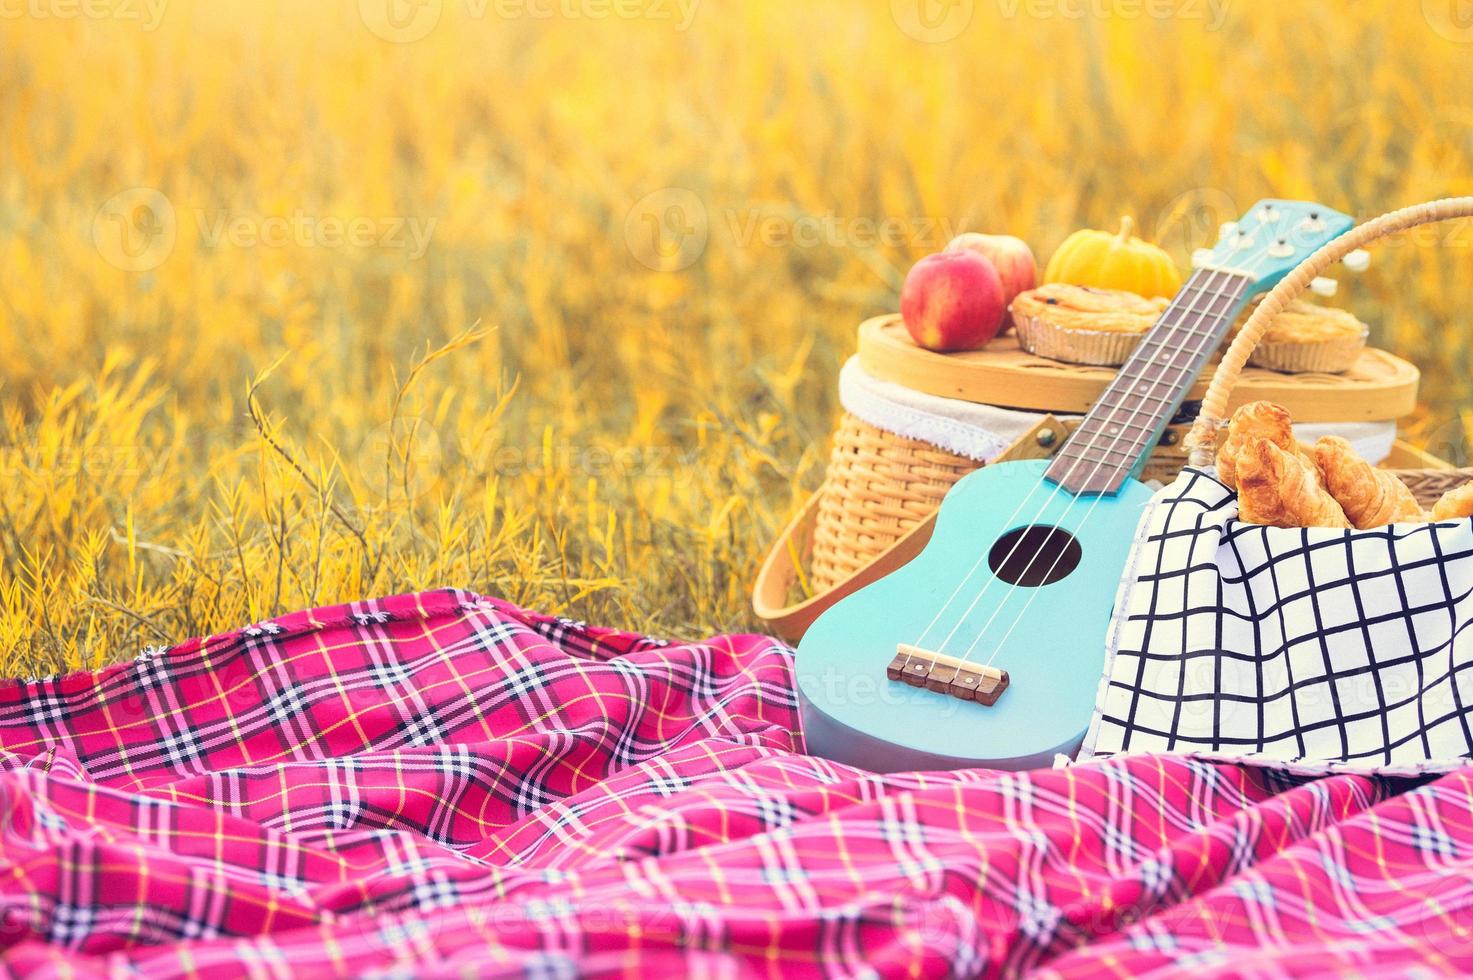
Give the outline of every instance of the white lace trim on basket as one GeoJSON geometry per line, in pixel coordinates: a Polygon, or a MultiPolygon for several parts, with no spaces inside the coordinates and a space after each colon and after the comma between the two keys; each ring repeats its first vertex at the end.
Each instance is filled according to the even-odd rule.
{"type": "MultiPolygon", "coordinates": [[[[898,436],[923,441],[963,457],[986,463],[1004,451],[1042,418],[1043,414],[941,397],[917,391],[873,377],[863,370],[858,357],[853,355],[840,372],[840,402],[847,412],[872,426],[898,436]]],[[[1338,435],[1348,440],[1359,454],[1373,464],[1389,456],[1397,433],[1394,422],[1296,424],[1294,431],[1299,440],[1310,443],[1324,435],[1338,435]]],[[[1079,415],[1055,414],[1062,421],[1078,419],[1079,415]]]]}

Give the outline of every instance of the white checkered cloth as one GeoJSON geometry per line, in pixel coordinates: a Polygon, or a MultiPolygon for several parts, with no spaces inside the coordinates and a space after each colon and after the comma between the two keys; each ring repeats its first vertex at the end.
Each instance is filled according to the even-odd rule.
{"type": "Polygon", "coordinates": [[[1473,636],[1466,632],[1473,620],[1473,521],[1403,524],[1363,531],[1276,528],[1238,522],[1236,496],[1210,473],[1189,468],[1155,496],[1142,518],[1116,601],[1096,711],[1079,759],[1147,751],[1167,751],[1306,772],[1348,771],[1405,774],[1446,771],[1465,765],[1473,752],[1473,636]]]}

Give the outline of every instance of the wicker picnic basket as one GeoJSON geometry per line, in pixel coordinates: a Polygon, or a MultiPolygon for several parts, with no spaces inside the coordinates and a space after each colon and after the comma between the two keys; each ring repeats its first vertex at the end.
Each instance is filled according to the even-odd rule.
{"type": "MultiPolygon", "coordinates": [[[[931,444],[884,431],[847,412],[840,419],[822,486],[785,528],[769,552],[753,589],[753,611],[776,634],[795,643],[815,618],[840,599],[894,571],[918,555],[929,539],[931,522],[950,486],[983,464],[931,444]]],[[[1241,376],[1249,353],[1275,317],[1335,260],[1378,237],[1422,223],[1473,214],[1473,198],[1455,198],[1404,209],[1366,223],[1319,250],[1265,296],[1224,355],[1204,398],[1195,426],[1175,425],[1149,460],[1142,476],[1169,482],[1195,450],[1195,465],[1210,464],[1217,428],[1222,424],[1232,389],[1241,376]]],[[[1382,466],[1396,474],[1425,505],[1473,477],[1473,469],[1460,470],[1431,455],[1399,441],[1382,466]]],[[[1008,457],[1045,456],[1063,442],[1071,426],[1050,417],[1039,427],[1037,451],[1008,457]]]]}
{"type": "Polygon", "coordinates": [[[835,435],[822,495],[819,500],[809,568],[810,586],[817,592],[827,592],[859,572],[939,508],[940,502],[952,485],[982,464],[922,441],[894,435],[869,424],[845,412],[835,435]]]}

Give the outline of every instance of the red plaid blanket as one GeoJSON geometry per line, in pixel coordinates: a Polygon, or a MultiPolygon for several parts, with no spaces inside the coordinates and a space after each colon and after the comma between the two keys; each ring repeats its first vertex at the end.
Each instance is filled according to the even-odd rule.
{"type": "Polygon", "coordinates": [[[871,775],[798,754],[791,651],[767,638],[738,635],[679,645],[528,612],[464,592],[442,591],[304,612],[162,651],[95,673],[0,687],[0,950],[13,973],[259,976],[335,972],[803,975],[1137,974],[1168,966],[1228,972],[1403,972],[1417,962],[1445,971],[1473,970],[1473,783],[1465,772],[1418,784],[1345,775],[1309,781],[1173,757],[1141,757],[1052,771],[871,775]]]}

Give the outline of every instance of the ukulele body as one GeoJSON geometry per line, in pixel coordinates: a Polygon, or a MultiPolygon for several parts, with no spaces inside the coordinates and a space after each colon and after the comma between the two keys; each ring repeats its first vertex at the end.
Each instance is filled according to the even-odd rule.
{"type": "MultiPolygon", "coordinates": [[[[1030,460],[985,466],[959,481],[944,498],[930,542],[920,555],[897,571],[837,603],[812,625],[798,646],[795,673],[808,752],[873,771],[969,768],[1021,769],[1050,766],[1056,754],[1076,751],[1090,722],[1101,677],[1110,615],[1137,525],[1152,491],[1131,478],[1115,494],[1075,496],[1043,478],[1048,461],[1030,460]],[[1007,671],[1008,685],[991,706],[890,678],[886,673],[903,642],[1007,671]],[[1049,553],[1066,552],[1058,567],[1077,562],[1066,576],[1044,584],[1012,584],[994,571],[1019,579],[1019,560],[1038,550],[1024,543],[1010,565],[1007,532],[1030,526],[1062,528],[1078,546],[1077,553],[1054,531],[1049,553]]],[[[1038,562],[1035,575],[1052,561],[1038,562]]]]}

